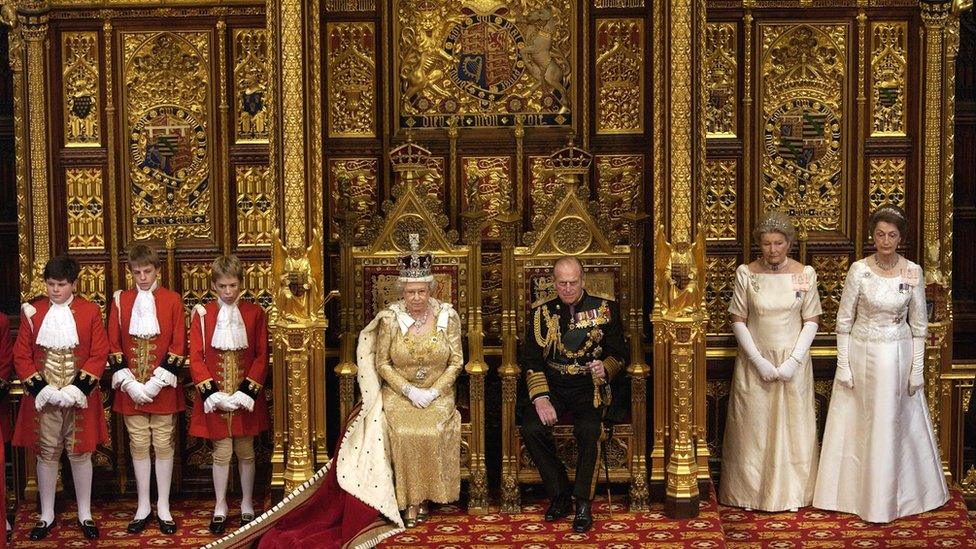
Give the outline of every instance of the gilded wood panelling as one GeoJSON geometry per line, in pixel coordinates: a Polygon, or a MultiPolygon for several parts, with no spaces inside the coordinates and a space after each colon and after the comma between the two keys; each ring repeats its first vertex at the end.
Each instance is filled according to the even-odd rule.
{"type": "Polygon", "coordinates": [[[529,211],[533,227],[543,227],[547,218],[553,213],[555,206],[554,195],[557,184],[557,179],[552,173],[546,170],[545,163],[549,157],[543,156],[529,156],[528,163],[530,172],[528,189],[529,197],[529,211]]]}
{"type": "Polygon", "coordinates": [[[467,209],[468,205],[471,201],[469,197],[475,193],[481,197],[482,207],[489,216],[482,232],[483,238],[497,240],[500,234],[498,225],[494,222],[494,218],[498,213],[503,200],[511,196],[512,168],[511,158],[507,156],[499,157],[466,157],[462,159],[463,185],[463,209],[467,209]]]}
{"type": "Polygon", "coordinates": [[[598,134],[617,134],[642,133],[644,126],[644,23],[643,19],[608,18],[597,20],[595,36],[596,40],[595,78],[596,94],[596,126],[598,134]]]}
{"type": "Polygon", "coordinates": [[[905,136],[907,129],[907,110],[908,86],[907,75],[908,65],[907,52],[908,26],[907,22],[871,22],[871,66],[870,77],[872,127],[871,136],[905,136]]]}
{"type": "Polygon", "coordinates": [[[737,91],[738,74],[737,27],[736,23],[720,22],[706,25],[706,39],[705,68],[707,92],[706,113],[706,127],[707,137],[735,137],[737,133],[738,106],[737,101],[739,97],[737,91]]]}
{"type": "Polygon", "coordinates": [[[123,72],[123,115],[128,152],[125,158],[132,191],[128,198],[133,234],[136,239],[159,238],[214,238],[212,219],[217,215],[212,206],[211,187],[212,140],[211,121],[212,82],[210,77],[211,47],[210,32],[122,32],[123,72]]]}
{"type": "Polygon", "coordinates": [[[105,245],[104,230],[104,212],[102,168],[98,167],[91,168],[69,168],[65,170],[67,223],[68,233],[68,251],[103,250],[105,245]]]}
{"type": "Polygon", "coordinates": [[[374,137],[376,133],[376,73],[375,28],[372,22],[327,23],[326,55],[330,61],[327,76],[327,88],[329,96],[328,133],[330,137],[374,137]]]}
{"type": "Polygon", "coordinates": [[[734,158],[725,159],[708,159],[705,164],[703,188],[699,192],[699,211],[708,241],[736,241],[738,234],[738,189],[737,174],[738,160],[734,158]]]}
{"type": "Polygon", "coordinates": [[[810,231],[838,231],[845,223],[843,193],[846,180],[844,147],[847,142],[843,122],[849,115],[845,97],[849,24],[760,24],[760,123],[763,128],[761,156],[762,185],[761,192],[761,210],[780,209],[790,214],[798,224],[810,231]]]}
{"type": "Polygon", "coordinates": [[[819,332],[833,333],[840,300],[843,290],[843,286],[850,264],[850,258],[846,255],[818,255],[812,257],[811,265],[817,273],[819,289],[823,313],[820,318],[819,332]]]}
{"type": "Polygon", "coordinates": [[[485,337],[492,340],[498,340],[501,336],[502,310],[502,298],[503,272],[502,257],[500,253],[482,252],[482,285],[481,298],[482,314],[485,337]]]}
{"type": "Polygon", "coordinates": [[[256,262],[244,262],[244,276],[242,298],[253,303],[260,305],[265,312],[270,314],[273,308],[274,290],[272,267],[270,261],[260,261],[256,262]]]}
{"type": "Polygon", "coordinates": [[[240,143],[267,143],[269,135],[268,116],[268,54],[267,31],[262,28],[246,28],[233,30],[233,79],[235,104],[235,142],[240,143]]]}
{"type": "Polygon", "coordinates": [[[731,334],[728,309],[733,294],[735,281],[735,272],[738,265],[738,256],[718,256],[708,255],[706,261],[706,282],[705,295],[706,307],[709,317],[707,330],[709,334],[731,334]]]}
{"type": "Polygon", "coordinates": [[[267,246],[271,244],[276,226],[276,198],[275,186],[272,180],[267,166],[259,165],[239,165],[234,167],[237,195],[237,244],[242,247],[267,246]]]}
{"type": "Polygon", "coordinates": [[[598,200],[599,218],[608,239],[613,244],[624,243],[627,235],[623,216],[628,213],[635,213],[642,200],[641,186],[644,176],[643,155],[598,155],[596,159],[597,195],[598,200]]]}
{"type": "Polygon", "coordinates": [[[901,157],[879,157],[869,159],[869,179],[870,185],[868,198],[870,207],[868,215],[872,214],[880,207],[886,204],[895,204],[903,208],[906,208],[906,159],[901,157]]]}
{"type": "Polygon", "coordinates": [[[106,269],[105,265],[101,264],[82,264],[77,281],[77,294],[86,299],[96,304],[100,307],[103,318],[107,316],[106,306],[107,300],[107,292],[106,269]]]}
{"type": "Polygon", "coordinates": [[[593,0],[593,4],[594,8],[602,9],[615,8],[621,9],[630,8],[645,8],[645,0],[593,0]]]}
{"type": "Polygon", "coordinates": [[[375,12],[375,0],[326,0],[325,5],[326,12],[375,12]]]}
{"type": "Polygon", "coordinates": [[[344,210],[356,212],[359,221],[355,233],[356,240],[362,238],[366,223],[377,210],[377,181],[379,164],[376,158],[344,158],[328,160],[329,172],[328,182],[329,186],[328,199],[331,238],[336,241],[339,237],[339,227],[335,221],[337,209],[340,205],[344,210]]]}
{"type": "Polygon", "coordinates": [[[188,322],[193,308],[196,304],[204,304],[215,300],[211,290],[210,261],[187,261],[180,264],[182,299],[188,322]]]}
{"type": "Polygon", "coordinates": [[[61,44],[64,127],[64,142],[66,146],[99,146],[101,141],[99,114],[101,112],[99,88],[100,69],[98,50],[98,33],[93,31],[66,32],[61,35],[61,44]]]}

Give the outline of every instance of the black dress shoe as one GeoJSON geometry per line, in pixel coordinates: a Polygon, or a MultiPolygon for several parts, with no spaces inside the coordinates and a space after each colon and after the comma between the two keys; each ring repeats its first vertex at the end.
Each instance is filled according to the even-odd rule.
{"type": "Polygon", "coordinates": [[[80,521],[78,523],[79,527],[86,538],[90,540],[99,539],[99,530],[95,522],[89,519],[90,520],[80,521]]]}
{"type": "Polygon", "coordinates": [[[177,529],[177,525],[175,521],[171,520],[164,520],[160,518],[157,513],[157,522],[160,532],[165,535],[171,535],[176,533],[177,529]]]}
{"type": "Polygon", "coordinates": [[[38,521],[29,534],[29,540],[36,541],[46,538],[51,530],[55,527],[57,521],[54,518],[50,523],[46,523],[43,521],[38,521]]]}
{"type": "Polygon", "coordinates": [[[151,511],[147,516],[142,519],[134,519],[128,524],[126,529],[127,533],[132,534],[137,534],[143,531],[150,520],[152,516],[151,511]]]}
{"type": "Polygon", "coordinates": [[[591,510],[591,502],[587,501],[578,501],[576,504],[576,514],[573,521],[573,528],[574,532],[581,533],[588,531],[592,527],[593,521],[591,510]]]}
{"type": "Polygon", "coordinates": [[[553,522],[568,515],[570,511],[571,499],[567,496],[557,496],[551,500],[550,504],[546,511],[544,519],[548,522],[553,522]]]}
{"type": "Polygon", "coordinates": [[[240,520],[241,527],[245,526],[251,522],[255,519],[254,513],[242,513],[240,520]]]}
{"type": "Polygon", "coordinates": [[[209,525],[209,529],[213,534],[218,535],[223,534],[226,528],[226,516],[222,515],[215,515],[212,519],[209,525]]]}

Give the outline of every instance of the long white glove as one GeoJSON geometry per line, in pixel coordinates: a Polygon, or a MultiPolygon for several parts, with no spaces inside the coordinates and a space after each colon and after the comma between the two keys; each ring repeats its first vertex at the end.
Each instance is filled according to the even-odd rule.
{"type": "Polygon", "coordinates": [[[237,407],[235,408],[246,408],[249,412],[254,410],[254,400],[248,395],[240,391],[237,391],[229,397],[229,401],[237,407]]]}
{"type": "Polygon", "coordinates": [[[228,395],[225,393],[218,393],[223,395],[223,398],[216,402],[216,408],[221,411],[228,412],[236,411],[239,407],[238,403],[228,395]]]}
{"type": "Polygon", "coordinates": [[[70,403],[67,407],[71,406],[83,409],[88,407],[88,398],[76,385],[67,385],[60,390],[61,393],[66,401],[70,403]]]}
{"type": "Polygon", "coordinates": [[[913,358],[910,372],[908,393],[913,396],[920,388],[924,387],[925,382],[924,377],[924,368],[925,338],[913,338],[913,358]]]}
{"type": "Polygon", "coordinates": [[[430,405],[440,394],[439,390],[435,388],[430,388],[428,389],[419,389],[423,393],[422,406],[424,408],[430,405]]]}
{"type": "Polygon", "coordinates": [[[751,363],[755,366],[762,380],[766,382],[774,381],[778,379],[779,375],[774,365],[768,360],[762,357],[745,323],[741,322],[732,322],[732,330],[735,335],[740,349],[751,363]]]}
{"type": "Polygon", "coordinates": [[[778,368],[779,379],[785,382],[790,381],[798,368],[805,363],[805,359],[808,352],[817,333],[818,325],[816,322],[808,321],[804,323],[795,343],[794,347],[789,356],[778,368]]]}
{"type": "Polygon", "coordinates": [[[128,368],[122,368],[113,373],[111,385],[113,389],[118,389],[126,381],[135,379],[132,371],[128,368]]]}
{"type": "Polygon", "coordinates": [[[215,392],[206,399],[203,404],[205,414],[206,413],[211,413],[218,409],[224,410],[218,405],[228,398],[227,394],[220,392],[215,392]]]}
{"type": "Polygon", "coordinates": [[[835,380],[841,385],[850,389],[854,388],[853,374],[850,368],[848,352],[850,333],[836,333],[837,347],[837,364],[835,372],[835,380]]]}
{"type": "Polygon", "coordinates": [[[63,402],[63,397],[59,390],[51,385],[47,385],[41,389],[35,399],[35,405],[36,411],[40,412],[45,405],[50,404],[56,406],[61,406],[63,402]]]}
{"type": "Polygon", "coordinates": [[[121,389],[126,392],[136,405],[142,405],[150,403],[153,399],[146,392],[145,386],[133,378],[122,382],[121,389]]]}
{"type": "Polygon", "coordinates": [[[163,383],[160,379],[153,375],[144,385],[145,394],[151,399],[153,399],[158,395],[162,388],[169,386],[163,383]]]}
{"type": "Polygon", "coordinates": [[[409,384],[407,384],[403,390],[404,395],[418,408],[426,408],[429,404],[431,400],[426,390],[420,389],[409,384]]]}
{"type": "Polygon", "coordinates": [[[157,378],[163,387],[167,386],[178,387],[178,379],[176,375],[161,367],[157,367],[153,372],[153,378],[157,378]]]}

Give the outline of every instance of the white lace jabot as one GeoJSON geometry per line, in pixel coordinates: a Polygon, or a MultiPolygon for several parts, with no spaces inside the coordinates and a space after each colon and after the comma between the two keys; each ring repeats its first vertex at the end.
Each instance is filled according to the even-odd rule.
{"type": "Polygon", "coordinates": [[[36,343],[40,346],[54,350],[65,350],[75,348],[79,343],[76,323],[69,305],[73,302],[73,294],[65,303],[57,304],[51,302],[50,307],[42,322],[37,334],[36,343]]]}
{"type": "Polygon", "coordinates": [[[215,330],[212,337],[211,344],[215,349],[226,350],[236,350],[246,348],[248,343],[244,321],[238,307],[238,303],[228,304],[218,299],[220,307],[217,317],[215,330]]]}
{"type": "Polygon", "coordinates": [[[154,292],[158,286],[158,282],[154,282],[149,290],[143,290],[136,285],[137,295],[134,302],[129,327],[129,334],[141,338],[151,338],[159,335],[160,331],[155,303],[154,292]]]}

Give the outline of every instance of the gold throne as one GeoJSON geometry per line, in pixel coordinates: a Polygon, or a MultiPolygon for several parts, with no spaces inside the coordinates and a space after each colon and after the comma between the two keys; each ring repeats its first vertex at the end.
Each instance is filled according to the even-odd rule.
{"type": "MultiPolygon", "coordinates": [[[[591,209],[587,196],[585,179],[591,160],[590,154],[569,142],[568,146],[553,153],[547,161],[547,169],[558,179],[553,210],[535,218],[542,220],[524,238],[524,246],[502,246],[505,269],[513,274],[503,298],[507,322],[503,322],[503,362],[500,372],[503,388],[502,511],[520,512],[520,484],[541,482],[541,478],[521,440],[516,420],[517,387],[522,372],[514,357],[514,341],[525,334],[532,307],[555,296],[551,271],[556,260],[568,254],[579,258],[584,265],[586,290],[593,295],[618,301],[630,354],[624,384],[630,388],[630,405],[623,422],[614,424],[612,437],[606,443],[606,457],[611,482],[630,483],[630,509],[645,510],[648,502],[646,468],[646,381],[649,371],[641,350],[642,316],[640,243],[643,214],[626,215],[626,243],[614,243],[603,228],[607,226],[591,209]]],[[[572,425],[556,424],[554,432],[558,452],[572,478],[575,472],[576,448],[572,425]]],[[[517,226],[516,215],[502,213],[498,218],[503,224],[508,217],[511,227],[517,226]]],[[[597,463],[599,482],[606,481],[604,463],[597,463]]],[[[514,230],[508,230],[510,241],[514,245],[514,230]]]]}
{"type": "Polygon", "coordinates": [[[476,337],[472,332],[469,315],[480,315],[469,302],[469,296],[479,296],[481,282],[469,272],[478,260],[467,246],[454,244],[459,238],[454,230],[445,230],[447,219],[440,200],[420,188],[432,182],[434,159],[428,150],[409,140],[391,151],[389,157],[396,175],[392,199],[383,205],[384,215],[374,218],[365,232],[364,245],[354,245],[351,238],[343,240],[340,262],[344,278],[349,274],[350,282],[344,293],[342,317],[343,333],[340,364],[335,368],[340,380],[340,415],[346,418],[354,406],[356,377],[355,348],[358,333],[380,310],[401,297],[397,290],[398,258],[410,251],[408,234],[419,234],[421,250],[433,254],[432,269],[437,285],[433,298],[454,305],[461,319],[462,331],[467,343],[465,367],[456,384],[456,402],[462,417],[461,434],[461,479],[469,482],[468,512],[482,514],[488,512],[488,495],[484,453],[484,384],[487,371],[480,345],[470,345],[476,337]]]}

